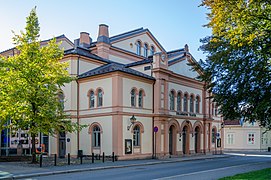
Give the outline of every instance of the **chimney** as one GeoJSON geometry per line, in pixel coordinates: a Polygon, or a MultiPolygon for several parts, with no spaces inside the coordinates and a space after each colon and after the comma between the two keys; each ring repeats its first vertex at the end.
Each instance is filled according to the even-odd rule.
{"type": "Polygon", "coordinates": [[[186,43],[184,47],[185,51],[185,52],[189,52],[189,47],[186,43]]]}
{"type": "Polygon", "coordinates": [[[79,42],[79,46],[87,48],[91,47],[90,46],[91,41],[92,41],[89,35],[89,33],[85,32],[81,32],[80,35],[79,42]]]}
{"type": "Polygon", "coordinates": [[[79,45],[79,43],[80,39],[78,38],[79,39],[75,39],[74,42],[74,48],[76,49],[79,45]]]}
{"type": "Polygon", "coordinates": [[[110,42],[109,35],[108,26],[104,24],[100,24],[99,27],[97,42],[96,46],[97,48],[97,55],[103,58],[108,59],[109,57],[109,50],[111,45],[110,42]]]}
{"type": "Polygon", "coordinates": [[[101,42],[105,43],[110,44],[109,36],[108,27],[108,26],[104,24],[100,24],[99,27],[98,37],[97,41],[98,43],[101,42]]]}

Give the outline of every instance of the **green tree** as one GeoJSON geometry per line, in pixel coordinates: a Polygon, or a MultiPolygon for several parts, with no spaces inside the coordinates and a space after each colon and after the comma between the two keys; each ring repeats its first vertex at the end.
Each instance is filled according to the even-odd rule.
{"type": "Polygon", "coordinates": [[[0,64],[0,87],[1,91],[0,96],[0,119],[1,121],[0,128],[10,128],[16,130],[20,128],[24,129],[28,129],[32,139],[32,162],[36,162],[35,153],[35,138],[41,131],[41,133],[53,135],[62,130],[64,131],[71,132],[77,130],[78,126],[69,120],[69,116],[64,113],[61,87],[73,80],[70,76],[67,71],[68,64],[59,62],[63,56],[63,50],[60,49],[55,39],[52,40],[45,46],[40,47],[39,34],[40,29],[36,12],[36,9],[32,9],[29,16],[26,19],[25,33],[21,31],[21,35],[15,35],[13,39],[19,53],[11,57],[1,57],[0,64]],[[11,120],[10,124],[7,122],[11,120]]]}
{"type": "Polygon", "coordinates": [[[206,81],[206,89],[213,93],[213,100],[221,106],[221,112],[225,118],[230,119],[244,118],[249,121],[257,120],[260,125],[269,129],[271,128],[271,37],[271,6],[270,1],[264,0],[202,0],[202,5],[210,10],[208,15],[209,22],[206,26],[212,29],[212,35],[201,40],[203,44],[201,48],[207,55],[206,61],[199,61],[205,73],[200,76],[201,81],[206,81]]]}

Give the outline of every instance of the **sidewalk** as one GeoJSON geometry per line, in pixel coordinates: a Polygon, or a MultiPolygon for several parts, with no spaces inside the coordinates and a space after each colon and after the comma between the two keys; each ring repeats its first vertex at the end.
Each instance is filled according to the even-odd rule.
{"type": "Polygon", "coordinates": [[[226,155],[239,156],[252,156],[257,157],[255,156],[260,157],[271,157],[271,152],[269,152],[265,150],[260,151],[256,151],[250,150],[252,151],[246,151],[237,150],[233,151],[224,151],[225,156],[226,155]]]}
{"type": "Polygon", "coordinates": [[[91,171],[107,169],[116,168],[122,168],[134,166],[143,166],[159,164],[164,163],[171,163],[185,161],[199,160],[204,159],[223,158],[230,157],[230,155],[199,155],[201,156],[183,157],[178,158],[158,159],[135,160],[131,160],[110,162],[101,163],[101,162],[91,164],[69,165],[62,166],[58,166],[42,167],[41,169],[37,163],[37,167],[23,166],[15,162],[0,162],[0,171],[5,171],[10,173],[13,175],[13,179],[29,178],[32,177],[43,176],[57,174],[69,173],[76,172],[91,171]]]}

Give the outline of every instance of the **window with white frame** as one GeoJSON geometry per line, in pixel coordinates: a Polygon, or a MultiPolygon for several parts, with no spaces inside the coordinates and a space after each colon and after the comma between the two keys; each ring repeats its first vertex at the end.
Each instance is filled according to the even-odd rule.
{"type": "Polygon", "coordinates": [[[148,46],[145,42],[144,47],[144,57],[148,57],[148,46]]]}
{"type": "Polygon", "coordinates": [[[97,106],[99,107],[103,106],[103,93],[101,89],[98,89],[98,99],[97,106]]]}
{"type": "Polygon", "coordinates": [[[194,112],[194,96],[192,94],[190,97],[190,112],[194,112]]]}
{"type": "Polygon", "coordinates": [[[268,143],[268,138],[267,133],[263,133],[265,134],[262,134],[262,143],[263,145],[267,145],[268,143]]]}
{"type": "Polygon", "coordinates": [[[196,98],[196,113],[199,113],[200,105],[200,99],[198,95],[196,98]]]}
{"type": "Polygon", "coordinates": [[[216,117],[218,114],[218,107],[216,103],[215,105],[215,111],[214,109],[215,112],[214,113],[216,117]]]}
{"type": "Polygon", "coordinates": [[[141,109],[143,106],[143,92],[144,91],[140,90],[138,96],[138,105],[141,109]]]}
{"type": "Polygon", "coordinates": [[[97,125],[93,127],[92,136],[92,146],[95,147],[100,147],[101,141],[101,133],[100,129],[97,125]]]}
{"type": "Polygon", "coordinates": [[[138,40],[136,44],[137,48],[137,55],[141,55],[141,42],[139,41],[138,40]]]}
{"type": "Polygon", "coordinates": [[[150,49],[150,55],[153,55],[155,51],[153,46],[151,46],[150,49]]]}
{"type": "Polygon", "coordinates": [[[183,111],[186,112],[187,112],[188,108],[188,96],[189,95],[185,94],[183,100],[183,111]]]}
{"type": "Polygon", "coordinates": [[[234,140],[234,134],[232,133],[228,133],[227,136],[227,144],[232,145],[234,140]]]}
{"type": "Polygon", "coordinates": [[[248,133],[248,144],[255,144],[255,133],[248,133]]]}
{"type": "Polygon", "coordinates": [[[181,92],[178,92],[177,97],[177,111],[181,111],[181,92]]]}
{"type": "Polygon", "coordinates": [[[136,146],[140,146],[140,127],[137,125],[136,125],[133,130],[133,145],[136,146]]]}
{"type": "Polygon", "coordinates": [[[58,94],[59,104],[60,102],[60,107],[63,111],[64,109],[64,95],[62,91],[58,94]]]}
{"type": "Polygon", "coordinates": [[[131,106],[134,107],[136,106],[136,94],[135,89],[132,89],[131,92],[131,106]]]}
{"type": "Polygon", "coordinates": [[[174,92],[173,89],[170,93],[170,110],[174,110],[175,108],[175,101],[174,92]]]}
{"type": "Polygon", "coordinates": [[[89,102],[90,100],[89,105],[90,108],[94,108],[95,99],[94,92],[95,91],[90,91],[89,98],[89,102]]]}

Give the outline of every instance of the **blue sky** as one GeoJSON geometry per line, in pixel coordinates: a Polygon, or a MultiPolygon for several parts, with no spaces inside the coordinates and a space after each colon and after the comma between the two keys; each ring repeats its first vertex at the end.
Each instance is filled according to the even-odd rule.
{"type": "Polygon", "coordinates": [[[167,51],[184,47],[185,43],[189,45],[190,51],[197,60],[206,58],[198,49],[201,44],[200,39],[211,34],[211,30],[201,26],[207,23],[206,14],[207,10],[202,7],[198,7],[200,0],[98,0],[42,0],[0,0],[0,20],[1,24],[0,33],[0,51],[13,47],[12,40],[13,35],[11,29],[17,34],[22,30],[24,30],[26,18],[33,7],[37,6],[37,12],[41,28],[40,35],[41,40],[64,34],[72,41],[79,37],[79,33],[83,31],[88,32],[93,40],[97,40],[98,25],[103,23],[109,25],[109,30],[110,36],[115,35],[141,27],[148,28],[167,51]]]}

